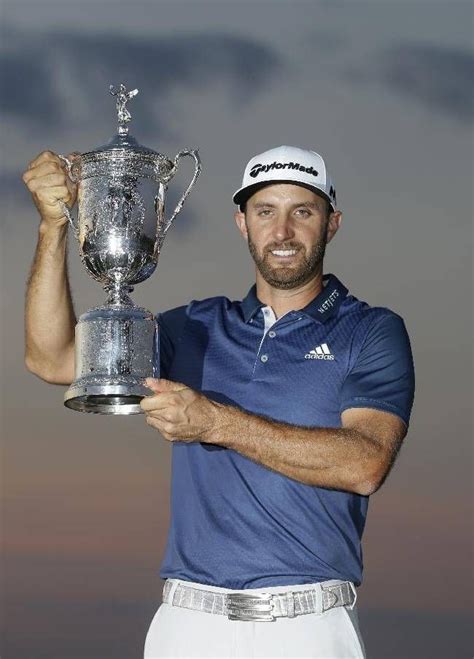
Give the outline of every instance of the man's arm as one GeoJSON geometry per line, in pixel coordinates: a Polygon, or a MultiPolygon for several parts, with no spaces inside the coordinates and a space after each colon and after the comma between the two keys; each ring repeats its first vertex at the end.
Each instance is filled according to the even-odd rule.
{"type": "Polygon", "coordinates": [[[68,223],[58,202],[59,198],[72,206],[76,197],[76,188],[69,180],[59,158],[51,152],[44,152],[32,161],[23,176],[24,181],[30,191],[41,218],[35,255],[27,285],[25,312],[25,362],[28,369],[47,382],[59,384],[70,384],[74,378],[74,330],[76,322],[67,274],[67,239],[68,223]]]}
{"type": "Polygon", "coordinates": [[[310,485],[348,491],[368,496],[379,488],[393,463],[393,459],[405,434],[405,424],[396,416],[379,410],[361,409],[346,410],[342,416],[343,428],[309,428],[288,425],[243,412],[235,408],[222,406],[217,415],[217,420],[212,430],[205,433],[204,440],[230,448],[255,461],[289,477],[310,485]]]}
{"type": "Polygon", "coordinates": [[[210,400],[203,395],[181,384],[161,379],[146,381],[156,394],[142,400],[141,405],[147,416],[147,423],[160,431],[165,438],[171,441],[197,441],[225,446],[267,467],[305,484],[353,492],[368,496],[379,488],[391,467],[402,440],[406,433],[406,426],[400,418],[390,413],[373,409],[357,408],[345,410],[342,415],[343,428],[312,428],[293,426],[264,418],[210,400]]]}

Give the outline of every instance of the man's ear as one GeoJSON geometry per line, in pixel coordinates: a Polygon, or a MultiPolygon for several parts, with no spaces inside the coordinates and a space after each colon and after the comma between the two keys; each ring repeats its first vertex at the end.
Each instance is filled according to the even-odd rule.
{"type": "Polygon", "coordinates": [[[330,218],[328,224],[327,243],[329,243],[337,232],[341,224],[342,220],[342,211],[336,211],[330,214],[330,218]]]}
{"type": "Polygon", "coordinates": [[[237,212],[236,210],[234,217],[238,228],[244,240],[248,241],[248,233],[245,218],[245,214],[239,210],[237,212]]]}

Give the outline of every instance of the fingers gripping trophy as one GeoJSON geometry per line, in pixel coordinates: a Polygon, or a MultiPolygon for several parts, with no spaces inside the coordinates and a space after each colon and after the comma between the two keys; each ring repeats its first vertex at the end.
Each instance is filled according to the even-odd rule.
{"type": "Polygon", "coordinates": [[[132,414],[141,412],[140,400],[150,392],[143,382],[148,377],[159,377],[153,358],[159,339],[159,328],[152,313],[133,304],[129,296],[134,286],[150,277],[155,270],[165,236],[182,207],[201,171],[201,164],[197,150],[181,150],[172,161],[160,153],[141,145],[128,133],[131,116],[126,104],[138,93],[137,88],[129,92],[122,83],[118,89],[110,88],[111,94],[117,97],[118,132],[108,144],[70,159],[60,156],[67,166],[68,175],[78,187],[78,217],[76,222],[65,202],[60,202],[78,241],[81,260],[90,275],[103,286],[108,296],[104,305],[92,309],[81,315],[75,329],[75,379],[65,394],[64,403],[70,409],[85,412],[105,414],[132,414]],[[179,161],[186,156],[194,160],[195,170],[191,181],[168,220],[165,216],[165,198],[168,184],[177,172],[179,161]]]}

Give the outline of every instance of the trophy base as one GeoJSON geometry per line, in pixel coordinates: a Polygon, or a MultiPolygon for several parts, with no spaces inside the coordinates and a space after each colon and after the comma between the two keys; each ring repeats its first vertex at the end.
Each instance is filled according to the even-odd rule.
{"type": "Polygon", "coordinates": [[[128,305],[116,304],[94,308],[81,315],[76,326],[75,341],[75,366],[76,378],[65,393],[64,404],[70,409],[81,412],[110,415],[126,415],[142,413],[140,402],[142,398],[153,393],[145,384],[146,377],[156,377],[160,370],[154,364],[155,346],[157,355],[159,348],[158,326],[151,312],[141,308],[128,305]]]}
{"type": "Polygon", "coordinates": [[[105,381],[101,383],[85,383],[75,382],[66,392],[64,398],[64,405],[72,410],[89,413],[117,415],[127,415],[144,413],[139,405],[143,397],[151,395],[151,391],[142,382],[136,381],[119,384],[105,381]]]}

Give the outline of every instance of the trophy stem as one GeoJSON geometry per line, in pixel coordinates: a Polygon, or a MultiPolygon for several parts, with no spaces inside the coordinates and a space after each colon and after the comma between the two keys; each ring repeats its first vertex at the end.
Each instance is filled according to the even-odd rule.
{"type": "Polygon", "coordinates": [[[106,302],[106,305],[123,306],[135,306],[128,294],[134,290],[134,287],[126,283],[116,281],[103,287],[108,295],[106,302]]]}

